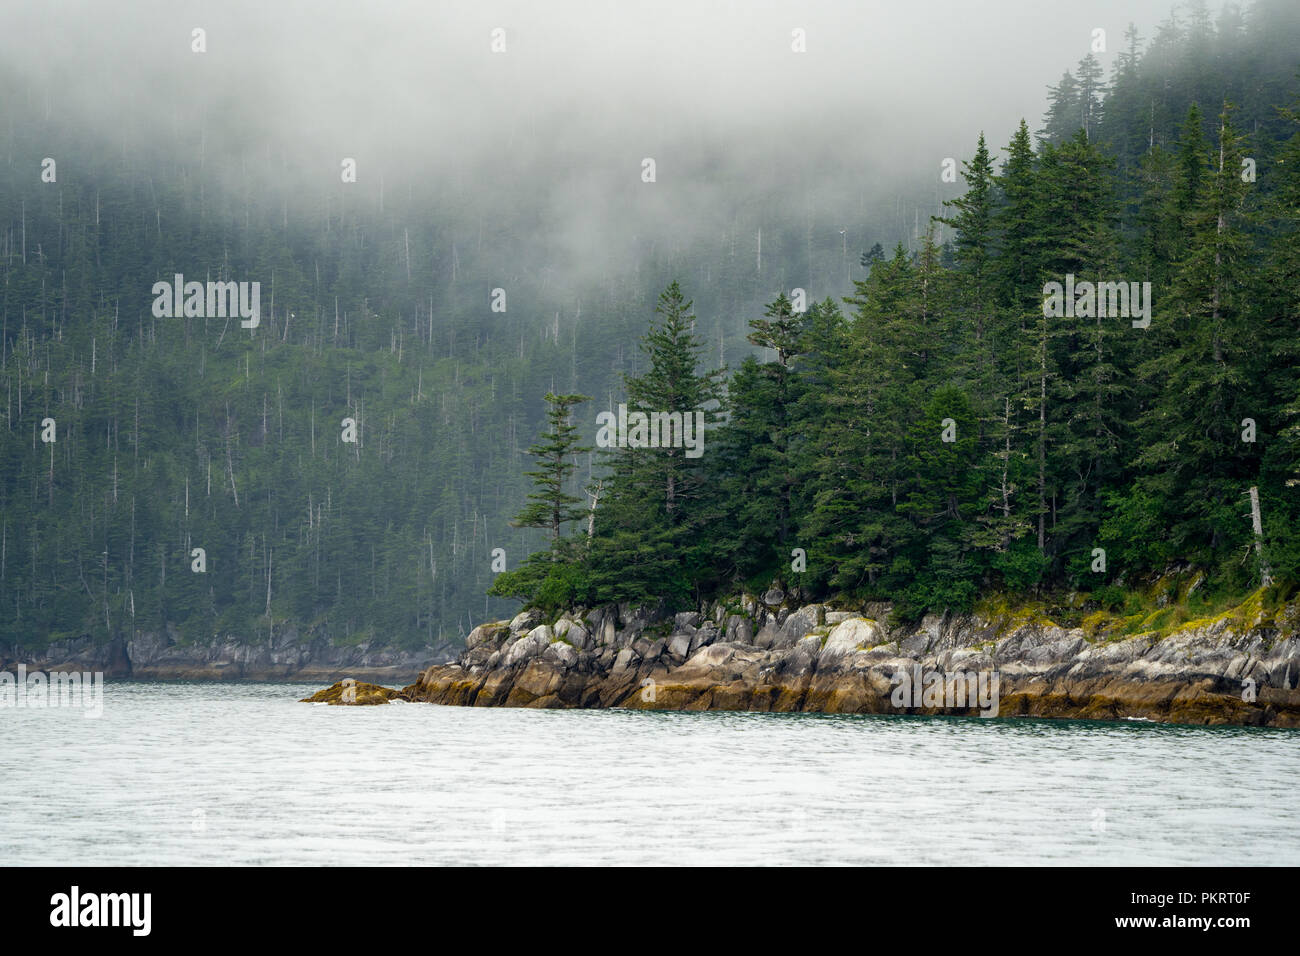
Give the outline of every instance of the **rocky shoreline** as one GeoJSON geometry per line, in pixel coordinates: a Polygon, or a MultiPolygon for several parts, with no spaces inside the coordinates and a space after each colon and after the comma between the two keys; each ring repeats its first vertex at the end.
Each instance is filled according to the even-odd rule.
{"type": "Polygon", "coordinates": [[[287,627],[270,641],[250,642],[231,636],[218,636],[207,642],[180,642],[173,636],[148,632],[106,643],[96,643],[89,637],[55,641],[37,651],[0,644],[0,671],[11,671],[21,662],[31,671],[56,672],[103,672],[108,678],[146,680],[334,681],[348,676],[376,682],[405,683],[415,679],[432,661],[451,660],[455,654],[451,644],[408,650],[370,642],[351,645],[336,645],[324,634],[287,627]]]}
{"type": "Polygon", "coordinates": [[[823,605],[792,606],[778,592],[656,620],[626,607],[599,609],[546,622],[535,611],[476,627],[456,662],[430,666],[394,699],[452,705],[880,714],[938,714],[1099,719],[1140,719],[1176,723],[1300,727],[1300,643],[1293,618],[1248,621],[1232,615],[1187,623],[1173,631],[1119,636],[1060,626],[1039,616],[928,616],[914,626],[890,625],[888,604],[850,611],[823,605]],[[993,706],[975,696],[988,690],[987,677],[993,677],[993,706]]]}

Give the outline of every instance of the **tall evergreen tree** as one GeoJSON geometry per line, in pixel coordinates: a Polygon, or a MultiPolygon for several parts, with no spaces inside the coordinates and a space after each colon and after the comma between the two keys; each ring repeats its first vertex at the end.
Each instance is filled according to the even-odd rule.
{"type": "Polygon", "coordinates": [[[1141,472],[1133,497],[1163,525],[1171,556],[1206,567],[1216,566],[1215,554],[1247,540],[1249,527],[1241,518],[1243,497],[1259,468],[1254,444],[1242,441],[1243,419],[1254,418],[1257,428],[1268,420],[1261,401],[1253,398],[1249,387],[1258,370],[1244,271],[1251,243],[1245,229],[1245,187],[1241,175],[1241,140],[1230,123],[1226,104],[1220,119],[1214,166],[1205,178],[1190,153],[1199,141],[1199,128],[1190,121],[1185,132],[1192,145],[1182,144],[1182,192],[1191,208],[1186,256],[1180,263],[1168,306],[1161,312],[1170,329],[1165,350],[1144,364],[1141,375],[1153,384],[1156,397],[1140,423],[1137,462],[1141,472]]]}
{"type": "Polygon", "coordinates": [[[1095,138],[1103,119],[1105,86],[1102,67],[1093,54],[1089,53],[1080,62],[1077,67],[1077,91],[1079,114],[1078,122],[1088,140],[1095,138]]]}
{"type": "MultiPolygon", "coordinates": [[[[658,602],[683,603],[712,566],[707,546],[700,539],[709,515],[702,500],[706,476],[704,454],[695,457],[680,441],[667,447],[622,447],[611,450],[611,490],[597,511],[591,557],[593,598],[598,601],[658,602]]],[[[696,411],[706,426],[718,423],[725,398],[722,369],[699,371],[703,345],[695,335],[692,307],[675,280],[660,295],[655,310],[656,318],[640,344],[649,366],[641,375],[625,375],[629,413],[672,415],[691,425],[694,439],[703,444],[706,435],[693,431],[696,411]]]]}
{"type": "Polygon", "coordinates": [[[1044,282],[1066,283],[1071,274],[1079,285],[1091,281],[1096,297],[1080,296],[1066,316],[1050,318],[1043,332],[1052,375],[1045,435],[1056,451],[1054,469],[1047,476],[1053,551],[1079,559],[1090,554],[1104,509],[1102,489],[1118,479],[1124,463],[1123,445],[1127,422],[1128,375],[1123,356],[1136,331],[1129,316],[1101,315],[1103,305],[1120,304],[1102,293],[1102,284],[1128,284],[1120,273],[1114,224],[1117,217],[1110,174],[1111,163],[1080,129],[1068,143],[1044,149],[1037,179],[1037,210],[1042,222],[1036,238],[1044,282]]]}
{"type": "Polygon", "coordinates": [[[1082,127],[1085,110],[1082,104],[1079,81],[1067,70],[1057,85],[1050,87],[1048,95],[1049,109],[1044,118],[1044,124],[1037,134],[1041,143],[1055,145],[1067,141],[1076,131],[1082,127]]]}
{"type": "Polygon", "coordinates": [[[589,396],[574,394],[557,395],[549,391],[544,397],[547,407],[546,417],[549,428],[528,451],[538,461],[539,469],[523,472],[533,480],[536,490],[527,495],[529,503],[514,519],[511,526],[546,529],[554,549],[558,544],[563,524],[583,518],[584,512],[579,506],[581,499],[568,491],[577,465],[577,457],[593,449],[579,444],[579,429],[572,423],[572,410],[576,405],[589,400],[589,396]]]}

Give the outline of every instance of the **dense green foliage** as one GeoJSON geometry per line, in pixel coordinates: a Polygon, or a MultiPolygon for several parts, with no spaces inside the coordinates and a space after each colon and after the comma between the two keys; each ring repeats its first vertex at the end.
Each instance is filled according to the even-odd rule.
{"type": "Polygon", "coordinates": [[[617,600],[673,604],[775,579],[817,592],[891,596],[906,609],[963,605],[984,588],[1092,583],[1091,549],[1108,549],[1108,583],[1180,562],[1207,568],[1227,587],[1246,587],[1258,576],[1243,491],[1260,488],[1268,564],[1280,579],[1300,570],[1294,481],[1300,440],[1300,391],[1295,383],[1300,147],[1293,113],[1300,17],[1292,0],[1260,0],[1213,23],[1199,6],[1165,25],[1143,53],[1135,36],[1107,85],[1089,62],[1054,90],[1040,145],[1023,125],[1000,158],[981,143],[942,221],[953,237],[865,251],[850,290],[847,228],[893,242],[913,220],[859,204],[850,222],[782,219],[738,187],[737,214],[707,246],[639,240],[635,274],[598,274],[580,290],[557,288],[551,238],[528,228],[549,200],[543,190],[512,218],[458,181],[340,183],[335,169],[316,181],[239,136],[229,151],[191,115],[167,117],[168,139],[129,119],[105,142],[51,108],[49,93],[0,69],[0,391],[0,644],[170,628],[180,641],[225,634],[253,640],[297,626],[337,639],[426,644],[511,610],[506,595],[552,606],[617,600]],[[558,469],[552,453],[532,509],[510,526],[530,488],[528,436],[590,441],[591,411],[616,409],[622,393],[633,408],[708,412],[704,455],[611,447],[558,469]],[[1066,274],[1153,282],[1152,327],[1041,316],[1042,283],[1066,274]],[[179,272],[189,280],[260,280],[262,326],[210,318],[154,318],[151,287],[179,272]],[[562,437],[539,396],[592,394],[562,437]],[[676,275],[641,350],[631,347],[659,293],[676,275]],[[800,312],[791,301],[795,285],[824,297],[800,312]],[[510,568],[487,599],[496,548],[510,568]],[[1258,181],[1234,179],[1241,157],[1256,161],[1258,181]],[[558,525],[575,529],[523,563],[558,525]],[[41,181],[43,158],[58,158],[57,181],[41,181]],[[508,312],[490,310],[496,286],[509,292],[508,312]],[[1257,442],[1241,443],[1242,418],[1256,421],[1257,442]],[[735,364],[724,394],[713,364],[735,364]],[[356,421],[357,443],[342,441],[343,418],[356,421]],[[806,551],[807,571],[792,571],[793,549],[806,551]],[[44,419],[54,419],[58,441],[43,442],[44,419]],[[205,549],[206,571],[193,571],[194,548],[205,549]]]}
{"type": "MultiPolygon", "coordinates": [[[[1300,92],[1297,81],[1276,104],[1258,98],[1260,88],[1283,94],[1270,74],[1279,33],[1296,37],[1297,15],[1280,4],[1255,7],[1249,28],[1228,14],[1215,30],[1200,10],[1184,25],[1168,24],[1144,57],[1133,44],[1105,97],[1092,59],[1053,91],[1052,108],[1036,149],[1023,122],[998,169],[982,137],[964,169],[965,195],[947,203],[953,242],[863,256],[869,272],[841,308],[831,298],[797,312],[783,293],[750,325],[768,360],[746,359],[728,381],[725,422],[708,433],[708,451],[676,485],[662,475],[685,464],[674,449],[619,449],[612,457],[589,545],[577,540],[563,559],[576,603],[648,602],[677,607],[774,582],[816,596],[892,599],[902,615],[969,607],[982,592],[1110,588],[1176,568],[1203,571],[1212,589],[1246,591],[1270,579],[1295,583],[1300,542],[1298,388],[1293,371],[1300,319],[1296,225],[1300,210],[1300,124],[1282,105],[1300,92]],[[1138,295],[1120,316],[1079,300],[1049,311],[1049,283],[1068,282],[1150,284],[1148,326],[1138,295]],[[1248,491],[1258,488],[1264,531],[1256,549],[1248,491]],[[1248,57],[1248,39],[1269,56],[1248,57]]],[[[645,340],[650,372],[627,385],[630,409],[687,411],[717,398],[697,347],[671,307],[645,340]]],[[[681,303],[674,283],[664,301],[681,303]]]]}

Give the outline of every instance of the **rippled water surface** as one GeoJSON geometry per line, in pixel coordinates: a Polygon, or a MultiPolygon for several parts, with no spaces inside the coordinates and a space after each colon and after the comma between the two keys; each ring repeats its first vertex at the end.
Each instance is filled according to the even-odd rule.
{"type": "Polygon", "coordinates": [[[304,684],[108,684],[101,719],[85,719],[78,709],[0,709],[0,860],[5,864],[500,864],[839,863],[852,864],[1294,864],[1300,847],[1300,731],[1175,727],[1153,724],[893,717],[481,709],[414,704],[348,708],[296,703],[319,687],[304,684]]]}

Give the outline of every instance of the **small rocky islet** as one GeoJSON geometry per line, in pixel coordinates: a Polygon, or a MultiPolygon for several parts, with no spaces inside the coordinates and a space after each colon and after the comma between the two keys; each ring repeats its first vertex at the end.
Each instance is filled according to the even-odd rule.
{"type": "Polygon", "coordinates": [[[394,700],[409,700],[404,691],[389,688],[366,682],[346,678],[304,699],[299,702],[362,706],[386,704],[394,700]]]}
{"type": "MultiPolygon", "coordinates": [[[[899,674],[938,674],[941,682],[962,684],[962,675],[997,673],[996,716],[1111,720],[1138,719],[1172,723],[1300,727],[1300,604],[1266,614],[1257,599],[1213,617],[1127,635],[1093,619],[1075,627],[1062,627],[1041,614],[1020,610],[925,617],[913,624],[891,623],[890,604],[868,604],[852,611],[825,604],[799,604],[776,590],[661,618],[622,605],[567,613],[547,622],[537,610],[474,628],[455,662],[428,666],[414,683],[399,690],[358,683],[355,703],[420,702],[465,706],[878,714],[981,714],[974,699],[933,699],[920,695],[899,707],[899,674]]],[[[342,681],[306,700],[345,704],[342,681]]]]}

